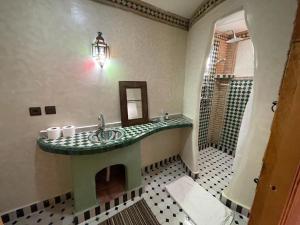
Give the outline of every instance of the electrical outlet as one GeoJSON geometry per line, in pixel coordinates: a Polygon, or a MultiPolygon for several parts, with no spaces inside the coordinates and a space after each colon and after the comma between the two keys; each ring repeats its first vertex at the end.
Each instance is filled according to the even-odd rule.
{"type": "Polygon", "coordinates": [[[56,114],[56,106],[45,106],[45,113],[48,114],[56,114]]]}
{"type": "Polygon", "coordinates": [[[29,110],[30,116],[38,116],[42,115],[41,108],[42,107],[30,107],[29,110]]]}

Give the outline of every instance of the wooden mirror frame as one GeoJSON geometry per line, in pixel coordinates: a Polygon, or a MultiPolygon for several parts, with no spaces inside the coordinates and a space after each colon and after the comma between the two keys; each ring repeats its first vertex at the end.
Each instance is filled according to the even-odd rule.
{"type": "Polygon", "coordinates": [[[145,81],[119,81],[119,88],[120,102],[121,118],[122,126],[125,127],[129,126],[142,124],[147,123],[149,122],[148,111],[148,107],[147,86],[147,82],[145,81]],[[132,88],[140,88],[141,90],[142,110],[142,118],[128,120],[127,96],[127,92],[126,90],[132,88]]]}

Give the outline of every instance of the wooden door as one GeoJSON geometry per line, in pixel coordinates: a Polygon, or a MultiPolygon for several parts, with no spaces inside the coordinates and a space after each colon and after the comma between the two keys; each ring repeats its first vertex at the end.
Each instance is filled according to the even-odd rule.
{"type": "Polygon", "coordinates": [[[299,190],[299,177],[297,176],[300,159],[300,12],[298,7],[296,22],[294,28],[294,32],[290,50],[279,95],[279,99],[272,126],[270,139],[267,148],[263,161],[263,165],[252,209],[250,215],[249,225],[287,225],[289,224],[300,225],[296,220],[295,213],[295,209],[299,208],[299,192],[297,196],[297,190],[299,190]]]}
{"type": "Polygon", "coordinates": [[[281,218],[280,225],[291,225],[300,224],[300,165],[298,168],[297,176],[296,176],[294,184],[292,190],[290,194],[289,199],[286,205],[283,213],[281,218]]]}

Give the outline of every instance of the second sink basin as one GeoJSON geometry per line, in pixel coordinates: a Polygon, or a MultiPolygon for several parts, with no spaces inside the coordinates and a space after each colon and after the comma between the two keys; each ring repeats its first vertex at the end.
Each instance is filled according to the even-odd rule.
{"type": "Polygon", "coordinates": [[[88,138],[91,142],[98,143],[103,143],[111,141],[114,141],[119,139],[123,137],[124,135],[124,131],[120,129],[116,128],[112,128],[110,129],[105,129],[101,134],[100,132],[98,136],[97,137],[96,132],[90,135],[88,138]]]}

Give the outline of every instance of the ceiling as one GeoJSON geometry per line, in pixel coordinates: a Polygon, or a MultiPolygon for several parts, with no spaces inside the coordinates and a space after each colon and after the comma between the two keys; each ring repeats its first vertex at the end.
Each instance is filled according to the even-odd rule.
{"type": "Polygon", "coordinates": [[[204,0],[143,0],[143,1],[153,5],[164,10],[174,13],[183,17],[190,18],[191,18],[196,9],[198,8],[203,1],[204,0]]]}
{"type": "Polygon", "coordinates": [[[234,13],[224,18],[219,20],[216,22],[215,31],[220,32],[225,32],[230,30],[234,30],[235,32],[239,32],[243,31],[248,30],[245,20],[244,13],[244,11],[240,11],[235,13],[234,13]]]}

